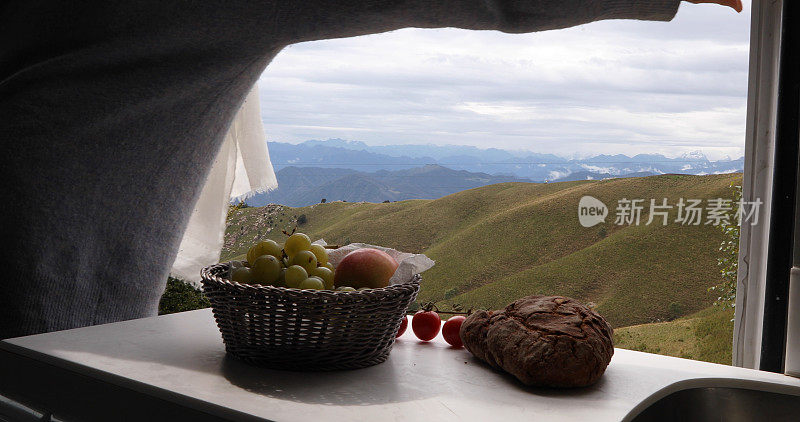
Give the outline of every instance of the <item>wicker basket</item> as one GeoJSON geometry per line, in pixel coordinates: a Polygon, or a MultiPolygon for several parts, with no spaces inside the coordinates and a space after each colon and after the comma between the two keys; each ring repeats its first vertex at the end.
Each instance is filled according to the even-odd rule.
{"type": "Polygon", "coordinates": [[[393,345],[397,332],[408,307],[416,299],[421,278],[418,274],[410,283],[393,285],[383,288],[349,292],[341,292],[326,290],[303,290],[269,286],[242,284],[228,280],[229,267],[226,263],[203,268],[201,273],[204,292],[210,301],[227,352],[251,364],[279,369],[303,371],[318,371],[361,368],[377,364],[386,360],[393,345]]]}

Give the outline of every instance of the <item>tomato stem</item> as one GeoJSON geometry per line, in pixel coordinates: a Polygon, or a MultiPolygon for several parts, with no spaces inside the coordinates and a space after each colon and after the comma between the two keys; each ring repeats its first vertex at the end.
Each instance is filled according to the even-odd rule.
{"type": "MultiPolygon", "coordinates": [[[[452,305],[453,311],[444,311],[440,310],[435,302],[431,301],[420,304],[419,310],[427,312],[432,311],[443,314],[456,315],[464,315],[469,316],[476,310],[472,307],[465,311],[462,310],[463,308],[461,304],[456,303],[452,305]]],[[[414,312],[408,312],[407,315],[413,315],[416,311],[414,312]]]]}
{"type": "MultiPolygon", "coordinates": [[[[462,315],[469,315],[470,313],[471,312],[466,312],[446,311],[442,311],[436,310],[435,312],[443,314],[462,315]]],[[[408,315],[415,315],[413,314],[417,312],[409,312],[408,315]]],[[[426,312],[430,310],[425,310],[426,312]]]]}

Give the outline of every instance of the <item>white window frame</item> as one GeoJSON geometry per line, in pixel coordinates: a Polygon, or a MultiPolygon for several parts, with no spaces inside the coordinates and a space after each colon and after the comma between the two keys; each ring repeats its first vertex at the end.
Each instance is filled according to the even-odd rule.
{"type": "Polygon", "coordinates": [[[775,132],[777,124],[777,107],[783,0],[752,0],[750,53],[745,158],[742,187],[743,201],[762,200],[758,225],[742,225],[740,235],[740,247],[734,327],[732,362],[735,366],[757,369],[760,361],[766,281],[767,253],[769,238],[774,160],[775,132]]]}

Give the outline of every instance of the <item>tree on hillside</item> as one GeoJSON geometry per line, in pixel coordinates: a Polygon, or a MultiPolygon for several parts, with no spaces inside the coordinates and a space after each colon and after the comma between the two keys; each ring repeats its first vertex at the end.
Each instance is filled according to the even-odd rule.
{"type": "Polygon", "coordinates": [[[169,276],[166,288],[159,302],[159,315],[163,315],[168,314],[206,308],[210,307],[210,303],[201,290],[182,280],[169,276]]]}
{"type": "MultiPolygon", "coordinates": [[[[718,227],[722,230],[723,236],[723,240],[719,247],[720,255],[718,259],[718,264],[722,280],[722,283],[712,287],[708,290],[718,295],[714,305],[722,307],[723,309],[735,307],[736,290],[738,267],[739,249],[740,227],[739,222],[737,218],[733,218],[729,223],[724,221],[718,227]]],[[[742,186],[731,186],[734,191],[734,197],[733,204],[739,204],[742,197],[742,186]]]]}

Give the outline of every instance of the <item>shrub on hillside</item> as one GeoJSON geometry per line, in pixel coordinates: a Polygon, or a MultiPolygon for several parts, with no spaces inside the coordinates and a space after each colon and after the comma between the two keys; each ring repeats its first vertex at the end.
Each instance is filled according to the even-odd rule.
{"type": "Polygon", "coordinates": [[[677,302],[673,302],[668,305],[668,319],[673,320],[678,318],[682,316],[684,312],[684,308],[683,305],[677,302]]]}
{"type": "MultiPolygon", "coordinates": [[[[734,307],[736,299],[736,289],[738,269],[740,226],[737,218],[732,218],[730,222],[726,223],[724,222],[718,226],[723,232],[723,240],[719,248],[720,256],[718,263],[722,282],[708,290],[717,295],[714,305],[725,309],[734,307]]],[[[733,201],[734,207],[742,199],[742,186],[730,186],[734,190],[733,201]]]]}
{"type": "Polygon", "coordinates": [[[193,310],[206,308],[210,307],[210,303],[201,291],[185,281],[176,278],[168,277],[167,286],[159,302],[159,315],[162,315],[193,310]]]}
{"type": "Polygon", "coordinates": [[[226,220],[229,220],[233,214],[242,209],[249,208],[249,206],[246,202],[242,201],[235,204],[229,204],[228,206],[228,210],[226,220]]]}

